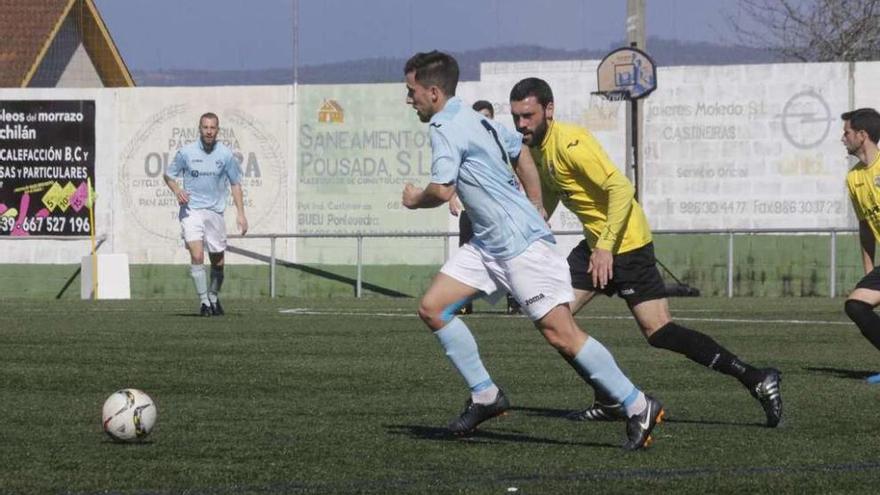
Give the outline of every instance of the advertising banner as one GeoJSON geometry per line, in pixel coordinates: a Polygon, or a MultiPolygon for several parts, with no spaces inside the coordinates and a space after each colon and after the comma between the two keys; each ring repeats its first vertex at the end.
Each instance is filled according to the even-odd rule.
{"type": "MultiPolygon", "coordinates": [[[[137,95],[123,95],[123,106],[128,112],[119,116],[119,201],[123,215],[117,215],[119,241],[135,262],[170,262],[185,256],[180,235],[179,210],[177,200],[164,181],[164,173],[179,149],[199,138],[198,124],[201,114],[211,111],[219,116],[218,140],[230,148],[237,160],[241,171],[245,210],[251,234],[286,232],[288,91],[286,87],[265,87],[261,88],[218,88],[210,90],[170,89],[143,91],[137,95]]],[[[235,211],[229,195],[225,217],[228,234],[237,234],[235,211]]],[[[262,240],[253,245],[268,246],[268,241],[262,240]]],[[[237,240],[236,245],[250,245],[237,240]]]]}
{"type": "Polygon", "coordinates": [[[16,101],[0,101],[0,236],[88,236],[91,229],[89,218],[89,186],[94,187],[95,171],[95,101],[20,100],[16,101]]]}
{"type": "MultiPolygon", "coordinates": [[[[402,190],[408,181],[422,188],[429,184],[431,169],[431,151],[427,125],[419,121],[413,109],[406,104],[406,89],[403,83],[393,84],[345,85],[301,87],[299,97],[298,164],[296,193],[297,229],[298,233],[339,234],[385,232],[409,233],[447,230],[448,208],[409,211],[401,205],[402,190]]],[[[435,262],[442,260],[441,239],[412,240],[390,239],[371,239],[367,254],[369,262],[388,263],[411,263],[415,253],[420,253],[423,259],[436,257],[435,262]]],[[[356,255],[353,242],[342,242],[338,239],[300,239],[296,252],[301,259],[329,263],[351,263],[356,255]]]]}
{"type": "Polygon", "coordinates": [[[645,100],[644,185],[643,203],[652,227],[664,229],[726,229],[846,227],[850,225],[844,179],[850,163],[840,140],[843,125],[839,115],[848,108],[847,64],[781,64],[771,65],[660,68],[658,90],[645,100]]]}

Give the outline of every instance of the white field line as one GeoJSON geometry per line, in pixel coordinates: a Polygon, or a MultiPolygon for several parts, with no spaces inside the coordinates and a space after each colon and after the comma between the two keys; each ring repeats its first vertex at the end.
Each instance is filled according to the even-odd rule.
{"type": "MultiPolygon", "coordinates": [[[[713,322],[724,323],[755,323],[780,324],[837,325],[844,326],[853,325],[853,322],[841,321],[786,319],[733,318],[687,317],[674,317],[675,321],[713,322]]],[[[278,310],[283,314],[318,316],[330,316],[334,315],[343,316],[378,317],[413,318],[417,318],[417,314],[413,312],[401,312],[397,313],[385,312],[351,312],[332,310],[325,310],[305,308],[292,308],[278,310]]],[[[632,316],[591,315],[583,314],[575,318],[583,320],[631,320],[632,316]]],[[[465,315],[465,319],[502,318],[526,318],[521,315],[511,315],[494,313],[476,314],[465,315]]]]}

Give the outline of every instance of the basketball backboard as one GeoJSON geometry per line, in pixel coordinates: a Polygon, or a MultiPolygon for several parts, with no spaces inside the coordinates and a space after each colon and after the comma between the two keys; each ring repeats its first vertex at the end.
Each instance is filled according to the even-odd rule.
{"type": "Polygon", "coordinates": [[[656,67],[654,61],[644,52],[634,47],[621,47],[607,54],[600,63],[597,70],[598,82],[598,93],[617,99],[638,99],[646,96],[656,88],[656,67]]]}

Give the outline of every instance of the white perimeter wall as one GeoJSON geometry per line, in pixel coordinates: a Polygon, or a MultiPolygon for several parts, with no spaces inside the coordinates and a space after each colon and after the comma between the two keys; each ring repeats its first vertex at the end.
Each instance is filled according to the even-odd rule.
{"type": "MultiPolygon", "coordinates": [[[[841,132],[840,112],[863,106],[880,107],[880,97],[871,84],[880,77],[880,62],[853,64],[790,64],[659,68],[658,90],[643,101],[645,150],[641,198],[654,229],[814,227],[855,227],[844,185],[844,175],[851,164],[839,140],[841,132]]],[[[195,138],[198,115],[207,110],[219,113],[226,143],[241,154],[247,209],[252,233],[317,232],[321,227],[301,227],[295,196],[321,192],[321,184],[298,180],[297,128],[334,129],[317,123],[318,108],[297,108],[293,86],[259,87],[86,89],[0,89],[0,100],[79,99],[96,100],[96,145],[97,231],[109,239],[100,252],[128,253],[133,263],[186,263],[188,259],[180,243],[174,201],[162,183],[161,172],[178,147],[195,138]]],[[[481,81],[461,83],[458,94],[467,102],[485,98],[495,103],[497,119],[510,126],[508,99],[510,87],[523,77],[537,76],[548,80],[555,92],[557,119],[576,122],[592,130],[618,165],[623,166],[625,154],[625,106],[594,97],[596,61],[484,63],[481,81]]],[[[407,132],[419,127],[414,115],[399,117],[400,107],[388,111],[394,119],[368,115],[385,107],[357,101],[388,93],[388,85],[300,86],[300,100],[316,107],[322,93],[344,101],[352,112],[364,109],[357,121],[361,126],[375,118],[385,132],[407,132]]],[[[1,240],[0,263],[76,263],[89,249],[88,241],[1,240]]],[[[428,255],[418,249],[385,250],[374,262],[419,264],[440,262],[436,253],[428,255]]],[[[457,231],[457,222],[444,206],[434,211],[413,213],[414,227],[442,225],[457,231]]],[[[298,257],[296,241],[278,242],[278,257],[292,261],[313,262],[306,248],[298,257]]],[[[579,229],[578,223],[568,212],[560,211],[551,222],[556,229],[579,229]]],[[[268,255],[268,243],[264,240],[235,240],[234,245],[268,255]]],[[[384,186],[372,205],[394,206],[400,196],[384,186]]],[[[369,195],[372,186],[354,181],[348,194],[369,195]]],[[[371,230],[355,226],[329,229],[334,232],[382,231],[381,225],[371,230]]],[[[349,141],[333,151],[334,143],[325,143],[326,152],[344,157],[349,141]]],[[[334,262],[354,262],[355,251],[332,258],[334,262]]],[[[562,239],[559,250],[565,251],[577,239],[562,239]]],[[[386,184],[395,182],[395,167],[389,166],[386,184]]],[[[231,262],[244,263],[253,261],[232,254],[231,262]]],[[[399,106],[404,107],[405,92],[401,84],[399,106]]],[[[234,215],[227,215],[229,230],[234,228],[234,215]]],[[[352,208],[363,210],[370,202],[365,200],[352,208]]],[[[382,217],[383,212],[374,207],[370,215],[382,217]]],[[[339,208],[346,208],[345,198],[340,198],[339,208]]]]}

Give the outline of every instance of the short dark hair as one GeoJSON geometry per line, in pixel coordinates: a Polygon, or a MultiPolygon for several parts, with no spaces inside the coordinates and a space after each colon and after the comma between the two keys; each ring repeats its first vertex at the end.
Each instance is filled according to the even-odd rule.
{"type": "Polygon", "coordinates": [[[862,108],[846,112],[841,115],[841,119],[850,122],[850,127],[856,131],[866,131],[872,142],[876,143],[880,142],[880,114],[874,108],[862,108]]]}
{"type": "Polygon", "coordinates": [[[203,114],[202,114],[199,119],[199,126],[201,125],[201,121],[206,118],[208,118],[212,119],[216,121],[218,126],[219,126],[219,118],[215,113],[211,112],[207,112],[203,114]]]}
{"type": "Polygon", "coordinates": [[[531,77],[519,81],[512,89],[510,95],[510,101],[518,101],[523,100],[533,95],[543,107],[554,101],[552,90],[547,82],[539,78],[531,77]]]}
{"type": "Polygon", "coordinates": [[[430,52],[418,52],[405,63],[404,74],[415,73],[415,81],[424,86],[437,86],[448,96],[454,96],[459,78],[459,67],[455,58],[448,54],[434,50],[430,52]]]}
{"type": "Polygon", "coordinates": [[[494,117],[494,107],[490,101],[484,100],[478,100],[473,103],[472,108],[475,111],[479,112],[482,110],[488,110],[490,117],[494,117]]]}

